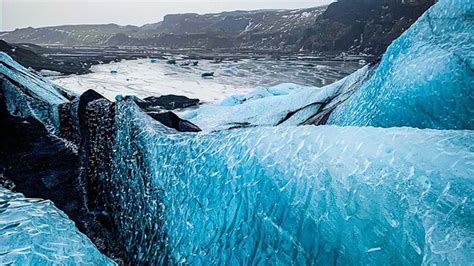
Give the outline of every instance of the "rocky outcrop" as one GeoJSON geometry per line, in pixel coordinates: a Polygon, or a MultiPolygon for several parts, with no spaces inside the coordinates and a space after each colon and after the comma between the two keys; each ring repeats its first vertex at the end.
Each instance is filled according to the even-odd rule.
{"type": "Polygon", "coordinates": [[[153,96],[147,97],[141,100],[137,99],[136,102],[141,108],[150,111],[155,111],[158,109],[163,109],[170,110],[186,108],[191,107],[197,107],[199,104],[199,99],[194,99],[179,95],[175,95],[169,94],[171,95],[165,95],[157,97],[153,96]]]}
{"type": "MultiPolygon", "coordinates": [[[[24,46],[26,45],[15,45],[9,44],[4,41],[0,40],[0,51],[8,54],[15,60],[24,66],[29,67],[37,71],[46,70],[54,71],[59,73],[66,74],[83,74],[90,73],[89,67],[79,61],[73,61],[71,60],[67,62],[56,60],[51,59],[41,55],[35,52],[31,47],[33,45],[24,46]]],[[[40,51],[45,52],[41,47],[37,47],[42,50],[40,51]]]]}
{"type": "Polygon", "coordinates": [[[402,0],[382,1],[346,0],[341,0],[329,5],[326,11],[316,21],[312,27],[305,32],[303,38],[299,41],[299,45],[302,49],[310,51],[330,51],[361,52],[376,55],[380,55],[384,52],[391,42],[397,38],[417,20],[419,16],[425,12],[430,6],[434,4],[435,0],[420,0],[406,1],[402,0]]]}
{"type": "Polygon", "coordinates": [[[175,129],[180,132],[200,132],[201,130],[198,126],[187,120],[182,119],[174,113],[169,111],[165,112],[147,112],[147,114],[167,127],[175,129]]]}

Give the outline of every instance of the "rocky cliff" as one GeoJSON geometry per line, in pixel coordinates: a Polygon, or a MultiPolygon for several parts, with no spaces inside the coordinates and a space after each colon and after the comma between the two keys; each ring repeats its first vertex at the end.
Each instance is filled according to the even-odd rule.
{"type": "Polygon", "coordinates": [[[341,0],[328,6],[327,10],[316,21],[313,26],[308,29],[300,41],[299,45],[302,49],[312,51],[338,51],[361,52],[376,55],[380,55],[384,52],[391,42],[397,38],[417,20],[419,16],[425,12],[430,6],[434,4],[435,0],[389,0],[381,1],[359,0],[341,0]]]}

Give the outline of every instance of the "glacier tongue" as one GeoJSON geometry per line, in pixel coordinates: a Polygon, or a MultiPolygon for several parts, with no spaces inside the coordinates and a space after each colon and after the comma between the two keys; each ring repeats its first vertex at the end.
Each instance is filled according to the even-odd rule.
{"type": "Polygon", "coordinates": [[[54,206],[51,202],[46,200],[26,198],[20,194],[11,192],[0,186],[0,264],[5,265],[51,265],[55,264],[68,265],[117,265],[113,261],[101,254],[87,237],[78,231],[73,222],[69,220],[65,214],[54,206]]]}
{"type": "Polygon", "coordinates": [[[119,129],[114,146],[115,151],[111,196],[117,204],[114,211],[129,252],[134,252],[136,261],[155,263],[171,260],[177,263],[202,264],[405,264],[464,264],[470,262],[473,255],[472,245],[474,233],[472,193],[474,171],[473,132],[403,128],[370,128],[323,126],[281,127],[242,129],[200,134],[177,134],[144,117],[132,101],[118,101],[116,122],[119,129]]]}

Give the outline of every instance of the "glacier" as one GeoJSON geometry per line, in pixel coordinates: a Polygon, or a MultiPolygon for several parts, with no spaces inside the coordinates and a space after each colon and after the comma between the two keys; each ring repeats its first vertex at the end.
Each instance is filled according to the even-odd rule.
{"type": "Polygon", "coordinates": [[[84,235],[78,231],[74,224],[61,210],[57,209],[51,201],[31,198],[26,198],[21,194],[11,192],[0,185],[0,264],[5,265],[117,265],[116,263],[100,253],[91,241],[84,235]]]}
{"type": "Polygon", "coordinates": [[[198,133],[180,132],[157,121],[138,105],[135,97],[117,97],[113,103],[92,90],[75,96],[22,66],[0,52],[0,125],[13,125],[0,131],[0,171],[17,186],[15,191],[33,189],[24,187],[25,171],[34,174],[26,179],[42,198],[52,200],[59,210],[49,201],[27,198],[0,187],[0,263],[61,263],[108,264],[115,263],[100,253],[97,248],[122,263],[135,265],[192,264],[258,264],[262,265],[337,264],[467,265],[474,256],[474,156],[472,56],[474,52],[472,39],[474,0],[441,0],[429,10],[390,47],[380,62],[367,65],[346,78],[321,88],[287,84],[260,88],[253,93],[229,97],[218,105],[204,107],[185,115],[205,131],[198,133]],[[6,135],[11,139],[20,138],[32,146],[3,144],[6,135]],[[51,168],[36,172],[32,170],[44,157],[51,168]],[[22,149],[20,154],[39,155],[12,159],[9,152],[22,149]],[[32,135],[15,136],[16,129],[30,130],[32,135]]]}
{"type": "MultiPolygon", "coordinates": [[[[473,68],[474,48],[474,24],[472,20],[474,13],[474,0],[441,0],[431,8],[399,38],[390,45],[378,64],[372,64],[333,84],[320,88],[310,88],[294,90],[287,94],[240,102],[230,107],[226,105],[205,107],[187,114],[186,118],[205,130],[218,130],[237,126],[278,125],[284,123],[288,125],[322,124],[362,126],[395,127],[405,126],[421,128],[452,129],[474,129],[474,97],[472,92],[474,88],[473,68]]],[[[222,102],[233,101],[232,97],[222,102]]]]}
{"type": "Polygon", "coordinates": [[[117,205],[113,212],[130,251],[138,262],[156,264],[170,260],[176,263],[203,265],[210,264],[355,264],[359,265],[374,264],[465,264],[473,258],[474,216],[473,194],[474,176],[474,132],[467,130],[444,130],[405,128],[341,127],[334,126],[266,127],[228,130],[199,134],[178,134],[147,117],[130,99],[118,101],[116,122],[119,128],[114,146],[114,164],[111,182],[111,197],[117,205]]]}

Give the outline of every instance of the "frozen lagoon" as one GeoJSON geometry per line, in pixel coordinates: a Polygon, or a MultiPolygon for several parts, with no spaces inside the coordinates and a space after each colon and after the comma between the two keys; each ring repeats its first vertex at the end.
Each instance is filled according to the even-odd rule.
{"type": "Polygon", "coordinates": [[[93,73],[84,75],[75,75],[54,78],[55,83],[76,93],[80,94],[87,90],[93,89],[113,101],[117,94],[128,95],[135,95],[141,98],[151,96],[157,96],[171,94],[180,95],[199,99],[204,103],[216,103],[230,96],[244,94],[254,91],[259,86],[272,86],[290,81],[300,85],[321,87],[344,77],[361,67],[358,62],[346,61],[281,60],[261,60],[245,59],[237,62],[231,61],[225,61],[221,63],[215,63],[209,60],[199,60],[199,66],[179,66],[182,61],[178,60],[176,65],[167,64],[165,60],[160,60],[141,59],[137,60],[127,60],[121,62],[92,66],[93,73]],[[206,80],[200,76],[204,72],[215,72],[215,77],[206,80]]]}

